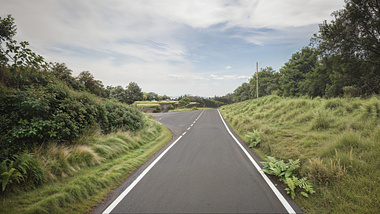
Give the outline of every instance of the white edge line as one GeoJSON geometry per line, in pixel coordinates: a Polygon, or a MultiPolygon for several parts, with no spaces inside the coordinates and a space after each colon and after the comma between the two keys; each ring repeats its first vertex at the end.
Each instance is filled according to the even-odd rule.
{"type": "Polygon", "coordinates": [[[103,213],[104,214],[109,214],[120,202],[137,184],[150,170],[168,151],[168,150],[176,144],[182,137],[183,136],[180,136],[158,157],[138,176],[136,180],[134,180],[132,184],[125,189],[123,193],[120,195],[118,197],[103,213]]]}
{"type": "MultiPolygon", "coordinates": [[[[135,187],[138,183],[151,169],[170,149],[172,147],[182,138],[182,136],[186,134],[186,132],[185,132],[180,136],[160,155],[138,176],[132,183],[132,184],[127,187],[116,199],[112,204],[107,207],[107,209],[102,213],[105,214],[109,214],[131,190],[135,187]]],[[[203,110],[197,119],[203,114],[204,110],[203,110]]],[[[196,122],[195,120],[194,123],[196,122]]]]}
{"type": "Polygon", "coordinates": [[[261,169],[261,168],[246,150],[239,142],[232,133],[228,127],[221,114],[218,108],[218,112],[227,130],[232,137],[235,141],[240,147],[252,163],[259,172],[264,179],[272,190],[283,205],[289,214],[290,213],[296,213],[294,210],[288,202],[278,190],[270,180],[261,169]]]}

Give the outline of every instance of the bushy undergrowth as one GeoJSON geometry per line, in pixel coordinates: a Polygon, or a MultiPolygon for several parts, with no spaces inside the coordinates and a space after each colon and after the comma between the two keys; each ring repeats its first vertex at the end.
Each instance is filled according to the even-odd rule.
{"type": "Polygon", "coordinates": [[[138,129],[142,127],[144,122],[142,113],[134,107],[111,100],[104,100],[89,93],[85,92],[77,92],[68,87],[65,83],[55,78],[54,75],[44,71],[34,70],[15,70],[10,73],[6,73],[7,69],[3,69],[1,77],[0,88],[0,141],[2,142],[0,146],[0,161],[8,158],[17,153],[26,149],[31,150],[35,147],[52,142],[62,143],[63,142],[73,142],[89,129],[99,128],[102,133],[108,133],[120,130],[125,131],[138,129]]]}
{"type": "Polygon", "coordinates": [[[46,148],[37,148],[35,151],[35,158],[42,167],[46,169],[43,179],[43,184],[27,191],[20,187],[12,191],[8,191],[1,195],[0,213],[90,213],[92,208],[106,196],[110,190],[114,188],[124,180],[129,175],[161,148],[171,139],[170,131],[152,120],[148,119],[145,124],[145,128],[134,131],[122,132],[117,132],[106,135],[96,134],[89,134],[81,138],[79,143],[75,145],[65,144],[51,144],[46,148]]]}
{"type": "Polygon", "coordinates": [[[380,106],[380,99],[377,95],[367,99],[357,98],[340,98],[328,99],[316,98],[312,99],[306,98],[283,98],[276,96],[261,97],[259,101],[252,100],[221,107],[221,113],[242,139],[248,142],[246,134],[252,130],[262,130],[261,143],[257,145],[259,153],[264,156],[272,156],[280,160],[300,159],[300,167],[297,171],[301,177],[307,177],[309,181],[313,183],[315,192],[310,199],[302,197],[295,197],[296,202],[308,213],[342,213],[346,212],[365,213],[375,213],[380,212],[380,155],[380,106]]]}

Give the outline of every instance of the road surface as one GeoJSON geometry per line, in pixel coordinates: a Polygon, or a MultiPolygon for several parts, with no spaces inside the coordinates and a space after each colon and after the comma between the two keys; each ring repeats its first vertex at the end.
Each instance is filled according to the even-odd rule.
{"type": "Polygon", "coordinates": [[[133,176],[129,180],[118,192],[113,201],[108,202],[103,213],[286,213],[301,212],[300,208],[286,195],[281,187],[277,185],[279,191],[266,176],[255,167],[253,162],[258,159],[252,151],[245,146],[235,134],[228,132],[230,128],[226,125],[217,109],[183,112],[155,114],[156,120],[169,128],[173,133],[173,140],[133,176]]]}

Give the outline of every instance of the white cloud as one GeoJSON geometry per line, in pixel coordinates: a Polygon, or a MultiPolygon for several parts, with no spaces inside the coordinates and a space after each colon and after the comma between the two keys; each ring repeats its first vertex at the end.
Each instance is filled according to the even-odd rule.
{"type": "Polygon", "coordinates": [[[239,75],[227,75],[219,76],[212,74],[210,76],[211,79],[216,80],[233,80],[242,79],[246,80],[250,78],[249,76],[239,75]]]}
{"type": "MultiPolygon", "coordinates": [[[[243,72],[232,75],[218,76],[206,69],[200,71],[201,63],[206,59],[215,60],[215,64],[227,63],[236,67],[232,62],[218,62],[219,58],[208,58],[202,48],[207,46],[208,39],[204,41],[192,35],[202,36],[210,28],[221,41],[228,41],[231,37],[248,43],[262,45],[294,42],[309,37],[317,28],[317,24],[330,17],[331,12],[342,7],[344,0],[200,0],[137,0],[133,1],[115,0],[33,0],[5,0],[0,7],[0,17],[10,13],[15,17],[18,31],[16,39],[29,41],[34,52],[44,56],[49,61],[65,62],[75,75],[84,70],[89,70],[98,79],[102,80],[105,85],[126,85],[131,81],[137,82],[144,90],[162,92],[164,87],[178,95],[187,93],[216,95],[222,95],[232,91],[239,85],[238,81],[249,79],[243,72]],[[235,85],[219,84],[221,80],[234,80],[235,85]],[[194,49],[202,51],[194,53],[194,49]]],[[[231,71],[232,66],[224,66],[225,70],[231,71]]]]}

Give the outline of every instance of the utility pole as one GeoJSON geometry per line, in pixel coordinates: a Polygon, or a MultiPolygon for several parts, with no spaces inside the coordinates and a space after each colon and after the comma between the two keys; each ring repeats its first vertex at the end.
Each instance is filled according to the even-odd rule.
{"type": "Polygon", "coordinates": [[[256,87],[257,91],[256,89],[257,95],[257,101],[259,101],[259,97],[258,90],[259,92],[258,87],[258,62],[256,62],[256,71],[257,75],[256,82],[256,87]]]}

